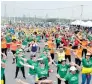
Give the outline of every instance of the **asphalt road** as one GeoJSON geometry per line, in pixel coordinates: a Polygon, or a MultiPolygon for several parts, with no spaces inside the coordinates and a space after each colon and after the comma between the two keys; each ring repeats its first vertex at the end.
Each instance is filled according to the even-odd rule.
{"type": "MultiPolygon", "coordinates": [[[[9,51],[7,60],[6,65],[5,74],[6,80],[6,84],[17,84],[16,81],[17,80],[13,77],[15,77],[16,65],[17,64],[12,64],[12,52],[11,54],[9,51]]],[[[55,66],[53,65],[52,64],[50,68],[54,70],[51,74],[50,72],[50,76],[51,77],[47,78],[53,80],[53,84],[57,84],[57,81],[56,76],[55,76],[57,71],[55,66]]],[[[28,68],[25,67],[26,81],[22,76],[21,70],[20,72],[19,70],[18,77],[16,78],[21,79],[22,79],[22,80],[27,82],[28,81],[27,78],[28,72],[28,68]]],[[[24,53],[26,54],[26,58],[29,58],[30,57],[30,53],[28,52],[24,53]]],[[[81,84],[81,74],[80,72],[79,80],[79,84],[81,84]]],[[[40,43],[41,50],[43,48],[44,44],[42,43],[40,43]]],[[[74,63],[74,56],[72,56],[72,60],[74,63]]],[[[92,80],[91,79],[91,84],[92,84],[92,80]]],[[[64,82],[61,83],[64,84],[64,82]]],[[[56,60],[56,55],[55,58],[56,60]]],[[[39,55],[39,54],[38,53],[38,55],[39,55]]],[[[31,80],[31,79],[30,78],[30,80],[31,80]]]]}

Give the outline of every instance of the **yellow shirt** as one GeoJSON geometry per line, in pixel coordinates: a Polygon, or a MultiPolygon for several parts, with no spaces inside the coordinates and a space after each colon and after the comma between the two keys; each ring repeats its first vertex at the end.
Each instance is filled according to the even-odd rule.
{"type": "Polygon", "coordinates": [[[63,51],[62,53],[58,52],[57,53],[58,57],[58,61],[60,61],[65,58],[65,52],[63,51]]]}
{"type": "Polygon", "coordinates": [[[1,84],[4,84],[4,81],[2,79],[1,82],[0,80],[1,84]]]}
{"type": "Polygon", "coordinates": [[[16,37],[16,36],[12,36],[12,40],[17,38],[16,37]]]}

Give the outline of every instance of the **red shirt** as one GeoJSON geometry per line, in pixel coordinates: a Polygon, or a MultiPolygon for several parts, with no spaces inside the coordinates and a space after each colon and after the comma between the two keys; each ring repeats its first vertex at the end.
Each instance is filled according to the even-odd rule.
{"type": "Polygon", "coordinates": [[[68,46],[69,45],[69,41],[64,40],[66,41],[64,41],[64,46],[68,46]]]}
{"type": "Polygon", "coordinates": [[[49,34],[46,34],[46,38],[50,37],[49,36],[49,34]]]}
{"type": "Polygon", "coordinates": [[[65,37],[62,37],[61,40],[64,44],[65,41],[65,37]]]}
{"type": "Polygon", "coordinates": [[[79,45],[79,41],[75,39],[74,44],[74,46],[78,46],[79,45]]]}

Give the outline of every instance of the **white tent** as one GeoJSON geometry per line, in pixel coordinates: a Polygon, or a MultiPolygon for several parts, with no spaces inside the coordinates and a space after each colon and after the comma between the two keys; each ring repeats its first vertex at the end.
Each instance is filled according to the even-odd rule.
{"type": "Polygon", "coordinates": [[[77,20],[73,22],[71,22],[71,25],[82,25],[80,26],[84,25],[85,22],[81,21],[82,20],[77,20]]]}
{"type": "Polygon", "coordinates": [[[76,21],[69,23],[72,25],[79,25],[85,27],[92,27],[92,21],[89,21],[85,22],[80,20],[76,20],[76,21]]]}
{"type": "Polygon", "coordinates": [[[92,21],[89,21],[85,22],[86,23],[82,26],[87,27],[92,27],[92,21]]]}

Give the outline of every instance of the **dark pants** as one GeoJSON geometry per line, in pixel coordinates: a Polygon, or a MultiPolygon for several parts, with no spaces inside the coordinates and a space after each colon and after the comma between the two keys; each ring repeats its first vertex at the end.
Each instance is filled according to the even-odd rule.
{"type": "MultiPolygon", "coordinates": [[[[12,50],[13,55],[17,52],[13,50],[12,50]]],[[[15,63],[15,58],[13,58],[13,63],[15,63]]]]}
{"type": "Polygon", "coordinates": [[[72,49],[77,49],[79,47],[77,46],[73,46],[72,49]]]}
{"type": "Polygon", "coordinates": [[[92,84],[90,83],[91,81],[91,75],[89,74],[90,75],[86,74],[82,74],[82,83],[80,84],[85,84],[85,83],[88,84],[92,84]],[[86,82],[87,80],[87,83],[86,82]]]}
{"type": "Polygon", "coordinates": [[[58,60],[58,64],[61,64],[60,60],[59,62],[58,60]]]}
{"type": "Polygon", "coordinates": [[[43,78],[39,78],[39,80],[44,80],[48,78],[46,77],[41,77],[43,78]]]}
{"type": "Polygon", "coordinates": [[[39,48],[39,53],[40,51],[40,46],[39,48]]]}
{"type": "Polygon", "coordinates": [[[3,78],[4,84],[5,84],[5,75],[4,73],[3,78]]]}
{"type": "Polygon", "coordinates": [[[92,56],[92,55],[90,56],[91,58],[92,56]]]}
{"type": "MultiPolygon", "coordinates": [[[[58,64],[61,64],[60,60],[59,62],[58,60],[58,64]]],[[[58,67],[57,69],[57,74],[58,72],[58,67]]]]}
{"type": "Polygon", "coordinates": [[[56,48],[59,48],[60,44],[58,43],[56,43],[56,48]]]}
{"type": "Polygon", "coordinates": [[[53,61],[54,58],[54,53],[51,53],[51,57],[53,61]]]}
{"type": "MultiPolygon", "coordinates": [[[[61,84],[61,81],[58,77],[58,84],[61,84]]],[[[65,84],[68,84],[68,81],[65,81],[65,84]]]]}
{"type": "Polygon", "coordinates": [[[83,49],[82,53],[82,57],[84,54],[84,58],[85,57],[87,53],[87,49],[83,49]]]}
{"type": "Polygon", "coordinates": [[[19,69],[21,69],[24,79],[25,77],[25,72],[24,67],[17,67],[16,65],[16,73],[15,77],[16,79],[19,71],[19,69]]]}
{"type": "Polygon", "coordinates": [[[13,54],[13,56],[16,52],[17,51],[11,50],[13,54]]]}
{"type": "Polygon", "coordinates": [[[69,58],[68,59],[70,63],[71,61],[71,55],[65,55],[65,59],[69,58]]]}
{"type": "Polygon", "coordinates": [[[7,48],[2,48],[1,50],[3,54],[4,52],[7,57],[7,48]]]}
{"type": "Polygon", "coordinates": [[[81,60],[79,58],[75,58],[75,63],[79,65],[80,67],[81,63],[81,60]]]}

